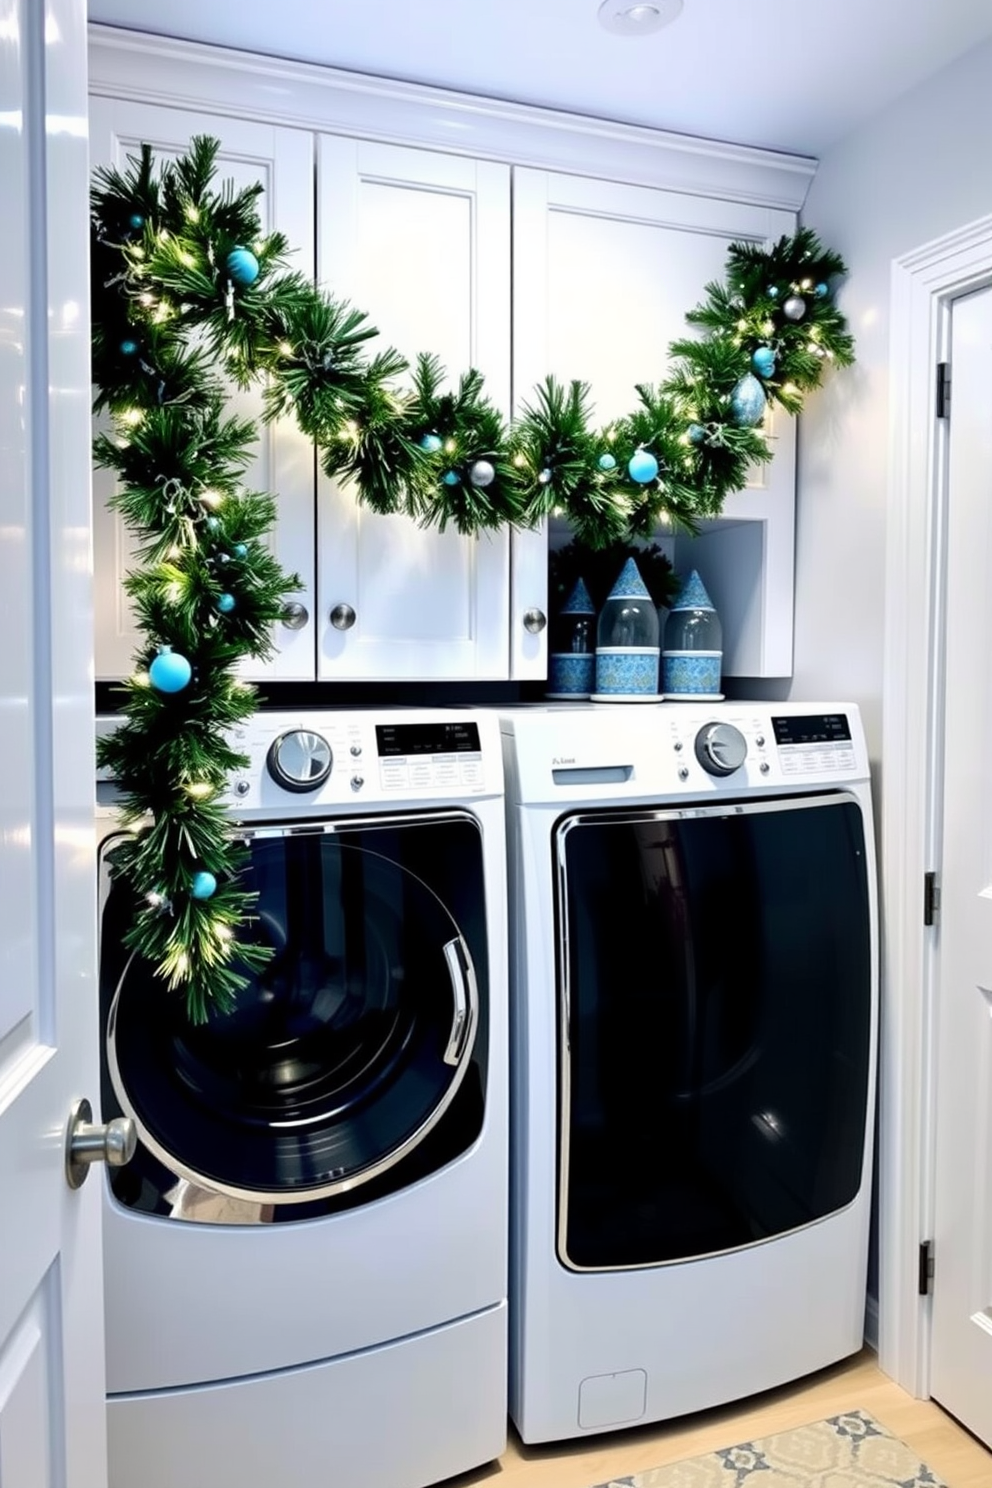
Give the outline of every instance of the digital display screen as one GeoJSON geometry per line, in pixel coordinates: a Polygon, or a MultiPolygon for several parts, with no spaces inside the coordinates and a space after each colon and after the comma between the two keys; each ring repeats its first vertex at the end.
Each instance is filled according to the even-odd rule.
{"type": "Polygon", "coordinates": [[[772,717],[771,721],[777,745],[792,745],[843,742],[850,742],[852,737],[847,716],[843,714],[822,714],[804,716],[772,717]]]}
{"type": "Polygon", "coordinates": [[[478,753],[481,749],[478,725],[476,721],[376,725],[377,752],[380,758],[389,758],[459,753],[478,753]]]}

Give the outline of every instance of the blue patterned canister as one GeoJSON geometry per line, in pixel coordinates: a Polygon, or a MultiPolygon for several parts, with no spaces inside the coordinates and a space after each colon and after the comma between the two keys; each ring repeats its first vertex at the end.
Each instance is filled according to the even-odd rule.
{"type": "Polygon", "coordinates": [[[572,592],[553,621],[549,662],[547,696],[551,698],[589,698],[593,687],[595,668],[594,633],[595,625],[595,609],[583,580],[579,578],[572,592]]]}
{"type": "Polygon", "coordinates": [[[598,621],[595,669],[595,696],[621,700],[625,697],[657,696],[660,648],[658,613],[634,561],[631,557],[625,564],[604,605],[598,621]]]}
{"type": "Polygon", "coordinates": [[[693,570],[672,606],[665,623],[661,661],[661,691],[669,698],[720,696],[722,661],[722,628],[717,614],[697,571],[693,570]]]}

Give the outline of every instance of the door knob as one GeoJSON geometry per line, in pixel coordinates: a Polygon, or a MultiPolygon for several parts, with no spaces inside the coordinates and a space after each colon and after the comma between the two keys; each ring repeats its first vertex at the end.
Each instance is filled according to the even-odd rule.
{"type": "Polygon", "coordinates": [[[524,614],[523,619],[524,628],[531,634],[538,634],[545,628],[547,621],[543,611],[536,607],[528,609],[524,614]]]}
{"type": "Polygon", "coordinates": [[[295,601],[284,605],[281,614],[281,623],[287,629],[295,631],[305,627],[309,619],[309,614],[307,609],[302,603],[295,601]]]}
{"type": "Polygon", "coordinates": [[[128,1117],[118,1117],[105,1124],[93,1124],[91,1103],[84,1097],[73,1104],[66,1130],[65,1151],[65,1171],[67,1184],[74,1189],[79,1188],[88,1176],[90,1165],[96,1162],[106,1162],[109,1166],[118,1167],[125,1165],[134,1154],[137,1138],[134,1122],[128,1117]]]}

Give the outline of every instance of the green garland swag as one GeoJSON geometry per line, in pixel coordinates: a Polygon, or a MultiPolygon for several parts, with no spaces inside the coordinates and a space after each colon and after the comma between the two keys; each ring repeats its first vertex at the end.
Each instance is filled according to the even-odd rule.
{"type": "Polygon", "coordinates": [[[249,421],[225,416],[226,386],[265,380],[265,417],[291,415],[314,442],[327,475],[352,482],[357,499],[379,513],[403,513],[418,523],[468,534],[505,527],[532,527],[554,511],[567,516],[578,542],[595,549],[651,537],[660,522],[691,530],[745,483],[748,467],[772,454],[760,426],[767,403],[797,414],[830,363],[851,364],[854,345],[831,294],[845,264],[806,228],[764,250],[745,243],[730,246],[726,276],[685,319],[701,333],[670,345],[665,380],[636,388],[639,403],[629,415],[597,430],[591,423],[587,385],[546,380],[511,427],[485,396],[480,372],[469,369],[450,391],[437,358],[421,354],[412,369],[394,349],[369,351],[377,332],[364,315],[287,268],[284,236],[262,234],[256,206],[262,187],[213,189],[218,140],[196,136],[185,156],[155,166],[148,145],[121,170],[98,169],[92,195],[94,409],[108,415],[112,431],[95,438],[95,461],[117,473],[116,506],[137,538],[139,565],[125,581],[144,640],[128,681],[121,725],[97,750],[122,787],[122,822],[132,830],[113,855],[112,872],[133,891],[136,909],[125,941],[151,963],[170,989],[183,992],[192,1021],[227,1011],[270,953],[250,940],[252,898],[241,881],[245,858],[219,797],[242,757],[228,742],[230,729],[253,713],[256,693],[235,676],[240,659],[271,655],[273,627],[299,580],[284,573],[264,543],[277,515],[273,497],[243,489],[255,435],[249,421]]]}

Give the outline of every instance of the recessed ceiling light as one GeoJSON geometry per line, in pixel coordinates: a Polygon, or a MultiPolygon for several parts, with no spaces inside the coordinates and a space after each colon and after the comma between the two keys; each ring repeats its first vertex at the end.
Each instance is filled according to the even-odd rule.
{"type": "Polygon", "coordinates": [[[606,29],[617,34],[632,35],[644,35],[658,30],[675,20],[682,10],[683,0],[648,0],[644,3],[632,3],[628,0],[603,0],[598,12],[600,24],[606,29]]]}

